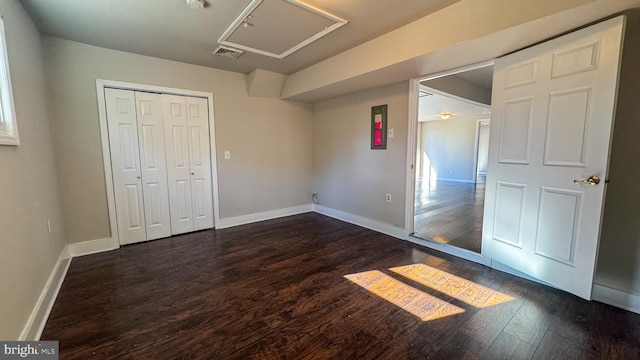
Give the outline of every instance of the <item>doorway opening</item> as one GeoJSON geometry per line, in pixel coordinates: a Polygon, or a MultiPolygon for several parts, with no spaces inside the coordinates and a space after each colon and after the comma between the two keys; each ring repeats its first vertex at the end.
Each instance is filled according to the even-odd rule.
{"type": "Polygon", "coordinates": [[[419,80],[418,113],[416,129],[413,211],[413,237],[470,251],[479,254],[481,250],[484,203],[484,187],[487,169],[493,65],[419,80]]]}

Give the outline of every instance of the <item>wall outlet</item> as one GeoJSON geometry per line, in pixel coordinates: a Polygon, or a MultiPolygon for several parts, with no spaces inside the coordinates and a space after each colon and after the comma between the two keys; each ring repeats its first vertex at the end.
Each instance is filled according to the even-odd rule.
{"type": "Polygon", "coordinates": [[[390,202],[392,201],[391,198],[391,194],[387,193],[389,194],[386,194],[386,202],[390,202]]]}
{"type": "Polygon", "coordinates": [[[49,234],[52,234],[52,229],[51,220],[49,219],[47,219],[47,223],[48,229],[49,234]]]}
{"type": "Polygon", "coordinates": [[[227,160],[231,158],[230,151],[224,151],[224,159],[228,159],[227,160]]]}

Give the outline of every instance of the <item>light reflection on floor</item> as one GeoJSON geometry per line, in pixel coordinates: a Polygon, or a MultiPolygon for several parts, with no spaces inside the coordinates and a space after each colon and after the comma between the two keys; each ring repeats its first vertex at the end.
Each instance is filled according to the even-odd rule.
{"type": "Polygon", "coordinates": [[[344,277],[374,294],[386,300],[425,321],[432,320],[464,312],[465,310],[417,289],[393,278],[377,270],[347,275],[344,277]]]}
{"type": "MultiPolygon", "coordinates": [[[[432,320],[461,313],[465,310],[448,302],[417,289],[377,270],[362,272],[343,276],[354,283],[425,321],[432,320]]],[[[485,308],[516,300],[511,296],[427,265],[417,264],[390,268],[389,270],[413,281],[478,308],[485,308]]]]}
{"type": "Polygon", "coordinates": [[[415,264],[388,269],[409,279],[462,301],[477,308],[484,308],[508,302],[515,300],[515,298],[465,279],[451,274],[424,264],[415,264]]]}

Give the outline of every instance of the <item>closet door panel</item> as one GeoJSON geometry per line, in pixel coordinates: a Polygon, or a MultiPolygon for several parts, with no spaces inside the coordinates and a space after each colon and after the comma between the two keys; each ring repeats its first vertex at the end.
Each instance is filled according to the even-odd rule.
{"type": "Polygon", "coordinates": [[[190,164],[189,153],[189,133],[187,115],[187,106],[185,97],[163,94],[162,99],[164,121],[167,174],[171,215],[171,231],[173,235],[189,232],[194,230],[190,164]]]}
{"type": "Polygon", "coordinates": [[[105,89],[105,95],[109,141],[116,207],[117,223],[120,244],[128,244],[147,240],[143,196],[139,150],[138,131],[136,116],[135,96],[133,91],[114,89],[105,89]]]}
{"type": "Polygon", "coordinates": [[[191,175],[191,183],[194,221],[194,230],[199,230],[211,228],[214,226],[213,218],[211,168],[209,126],[209,112],[206,98],[202,98],[186,97],[189,138],[189,152],[191,175]]]}
{"type": "Polygon", "coordinates": [[[142,176],[144,205],[147,233],[147,240],[151,240],[171,236],[171,226],[165,150],[165,144],[162,101],[161,95],[152,93],[136,92],[135,96],[140,149],[140,157],[142,176]]]}

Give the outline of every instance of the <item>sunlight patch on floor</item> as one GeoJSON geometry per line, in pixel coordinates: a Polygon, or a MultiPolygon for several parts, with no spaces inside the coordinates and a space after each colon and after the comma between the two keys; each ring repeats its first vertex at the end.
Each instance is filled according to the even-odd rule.
{"type": "Polygon", "coordinates": [[[389,270],[409,279],[478,308],[485,308],[508,302],[515,300],[516,298],[470,281],[424,264],[414,264],[405,266],[390,268],[389,270]]]}
{"type": "Polygon", "coordinates": [[[425,321],[432,320],[464,312],[465,310],[417,289],[393,278],[377,270],[373,270],[354,274],[344,275],[345,278],[410,313],[425,321]]]}

